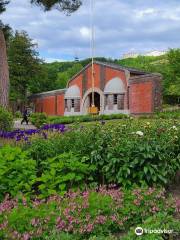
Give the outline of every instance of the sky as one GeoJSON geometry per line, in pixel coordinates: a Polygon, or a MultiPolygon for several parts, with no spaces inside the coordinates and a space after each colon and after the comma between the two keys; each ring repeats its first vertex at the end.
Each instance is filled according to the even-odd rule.
{"type": "MultiPolygon", "coordinates": [[[[176,48],[180,47],[180,1],[178,0],[99,0],[94,0],[95,4],[94,9],[95,41],[95,56],[114,58],[121,58],[124,53],[134,52],[139,53],[143,53],[155,50],[166,50],[169,48],[176,48]]],[[[65,61],[72,60],[76,57],[83,59],[91,56],[90,40],[91,38],[91,21],[90,0],[83,0],[83,4],[78,11],[68,16],[54,9],[49,12],[43,12],[41,8],[30,4],[30,0],[12,0],[7,7],[7,11],[1,15],[1,19],[4,23],[8,23],[13,29],[20,31],[25,30],[38,46],[38,50],[41,58],[47,62],[58,61],[65,61]]]]}

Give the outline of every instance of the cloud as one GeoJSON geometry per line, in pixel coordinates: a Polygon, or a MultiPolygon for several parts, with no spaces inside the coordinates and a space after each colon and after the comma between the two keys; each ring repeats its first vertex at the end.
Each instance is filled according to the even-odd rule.
{"type": "MultiPolygon", "coordinates": [[[[95,42],[96,56],[102,56],[116,58],[120,58],[122,54],[130,51],[143,52],[153,50],[165,50],[170,47],[180,47],[180,36],[178,33],[180,30],[180,4],[179,0],[146,0],[148,1],[140,0],[105,0],[99,0],[95,2],[94,18],[95,30],[95,42]]],[[[3,21],[10,24],[14,29],[27,31],[30,36],[38,44],[40,56],[48,61],[56,60],[60,59],[73,60],[76,55],[81,59],[91,56],[90,45],[90,38],[91,34],[90,25],[90,1],[83,0],[83,6],[76,12],[70,16],[67,16],[62,13],[55,10],[48,12],[43,12],[42,9],[31,5],[29,0],[14,0],[8,5],[7,10],[1,17],[3,21]]]]}

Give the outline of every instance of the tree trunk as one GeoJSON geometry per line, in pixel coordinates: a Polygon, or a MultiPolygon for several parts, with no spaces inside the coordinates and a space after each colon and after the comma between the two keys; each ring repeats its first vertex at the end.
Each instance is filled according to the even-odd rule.
{"type": "Polygon", "coordinates": [[[9,96],[9,73],[7,57],[6,46],[6,44],[4,36],[2,29],[0,29],[0,106],[7,108],[8,106],[9,100],[8,102],[9,96]]]}

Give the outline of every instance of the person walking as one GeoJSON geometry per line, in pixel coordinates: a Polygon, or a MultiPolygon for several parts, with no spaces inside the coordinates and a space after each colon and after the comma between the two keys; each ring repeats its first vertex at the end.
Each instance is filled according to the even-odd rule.
{"type": "Polygon", "coordinates": [[[25,121],[26,122],[27,126],[29,121],[28,118],[28,112],[26,108],[23,113],[23,118],[21,122],[22,125],[25,121]]]}

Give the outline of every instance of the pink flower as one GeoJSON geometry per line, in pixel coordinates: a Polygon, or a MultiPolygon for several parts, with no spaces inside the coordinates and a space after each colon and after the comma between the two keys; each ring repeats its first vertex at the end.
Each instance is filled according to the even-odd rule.
{"type": "Polygon", "coordinates": [[[139,199],[135,199],[133,202],[136,206],[140,206],[140,202],[141,203],[139,199]]]}
{"type": "Polygon", "coordinates": [[[96,217],[95,223],[98,224],[104,224],[106,222],[107,218],[106,216],[100,215],[96,217]]]}
{"type": "Polygon", "coordinates": [[[28,233],[24,233],[23,236],[23,240],[29,240],[30,238],[30,234],[28,233]]]}
{"type": "Polygon", "coordinates": [[[110,217],[112,221],[117,221],[117,216],[115,215],[113,215],[110,217]]]}
{"type": "Polygon", "coordinates": [[[8,223],[8,221],[4,221],[1,225],[0,223],[0,230],[1,230],[7,227],[8,223]]]}
{"type": "Polygon", "coordinates": [[[92,232],[94,228],[93,224],[88,224],[86,230],[87,234],[88,233],[92,232]]]}
{"type": "Polygon", "coordinates": [[[31,221],[31,225],[35,227],[39,225],[40,223],[40,219],[36,218],[33,218],[31,221]]]}
{"type": "Polygon", "coordinates": [[[56,226],[58,230],[64,230],[66,226],[66,224],[64,220],[62,220],[59,216],[56,220],[56,226]]]}

